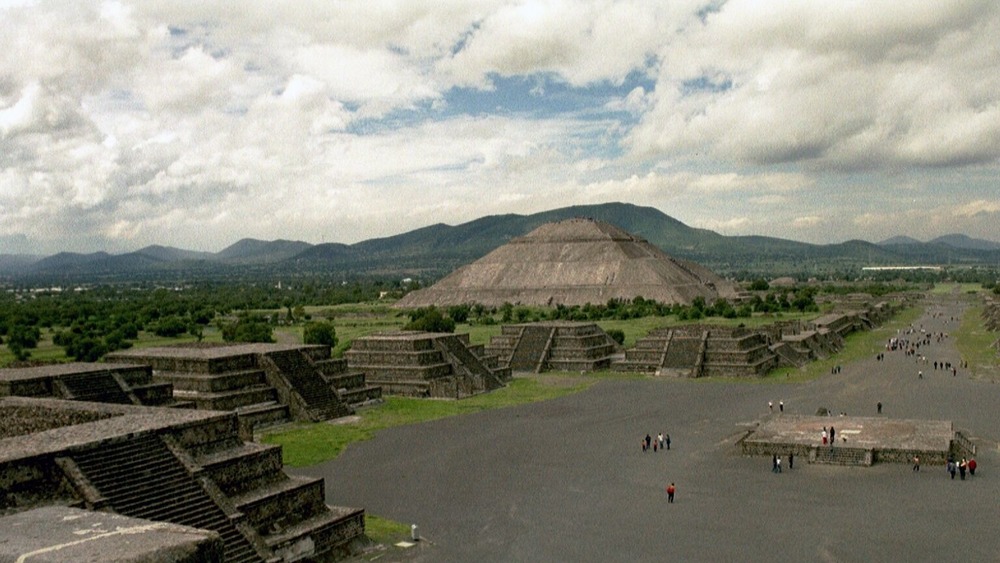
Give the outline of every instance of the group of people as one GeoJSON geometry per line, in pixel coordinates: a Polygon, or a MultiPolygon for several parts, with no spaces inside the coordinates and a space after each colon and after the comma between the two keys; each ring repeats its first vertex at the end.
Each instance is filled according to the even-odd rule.
{"type": "MultiPolygon", "coordinates": [[[[774,407],[774,403],[772,401],[768,401],[768,408],[770,412],[773,412],[774,407]]],[[[779,401],[778,404],[779,412],[783,412],[784,410],[784,405],[783,401],[779,401]]]]}
{"type": "MultiPolygon", "coordinates": [[[[772,472],[777,473],[782,473],[782,458],[777,455],[772,455],[772,472]]],[[[788,468],[791,469],[793,468],[794,460],[794,454],[789,453],[788,458],[788,468]]]]}
{"type": "Polygon", "coordinates": [[[960,479],[965,480],[967,472],[971,478],[975,475],[977,464],[976,460],[973,458],[968,460],[963,457],[960,461],[956,462],[952,456],[949,456],[947,464],[947,470],[952,480],[955,478],[956,472],[960,473],[960,479]]]}
{"type": "Polygon", "coordinates": [[[671,446],[671,439],[669,434],[664,435],[661,431],[654,440],[648,433],[641,441],[641,446],[644,453],[651,449],[655,452],[659,450],[670,450],[671,446]]]}

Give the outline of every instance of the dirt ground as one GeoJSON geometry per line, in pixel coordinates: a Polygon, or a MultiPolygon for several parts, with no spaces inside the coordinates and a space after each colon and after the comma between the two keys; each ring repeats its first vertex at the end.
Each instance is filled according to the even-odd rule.
{"type": "MultiPolygon", "coordinates": [[[[325,477],[328,504],[362,506],[371,514],[418,525],[424,542],[404,552],[389,551],[380,561],[818,561],[1000,561],[999,471],[1000,387],[990,378],[972,379],[960,369],[957,377],[933,368],[933,360],[959,362],[951,338],[922,349],[928,365],[896,352],[843,366],[841,373],[802,384],[749,384],[669,379],[604,381],[582,393],[550,401],[387,430],[366,442],[355,444],[334,461],[292,472],[325,477]],[[787,413],[814,415],[820,406],[836,412],[876,417],[876,402],[883,402],[883,418],[950,420],[977,443],[979,468],[974,478],[950,480],[943,466],[925,466],[915,474],[908,465],[878,464],[869,468],[810,465],[802,460],[780,474],[771,473],[771,459],[738,456],[734,443],[744,426],[767,413],[767,401],[783,401],[787,413]],[[661,432],[671,434],[672,450],[642,453],[640,439],[661,432]],[[668,505],[664,488],[676,482],[676,502],[668,505]]],[[[957,328],[963,305],[944,296],[914,326],[936,334],[957,328]]]]}

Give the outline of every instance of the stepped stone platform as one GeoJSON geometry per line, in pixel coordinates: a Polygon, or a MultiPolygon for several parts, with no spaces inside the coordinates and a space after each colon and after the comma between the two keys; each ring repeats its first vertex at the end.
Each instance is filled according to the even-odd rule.
{"type": "Polygon", "coordinates": [[[564,321],[503,325],[501,334],[493,337],[486,347],[487,352],[498,356],[502,364],[515,371],[531,371],[537,373],[548,370],[567,371],[592,371],[608,369],[618,351],[618,345],[595,323],[564,321]]]}
{"type": "Polygon", "coordinates": [[[171,382],[154,382],[151,367],[126,364],[102,364],[76,362],[19,368],[0,369],[0,396],[46,397],[73,400],[125,404],[193,408],[193,403],[175,399],[171,382]]]}
{"type": "Polygon", "coordinates": [[[167,561],[174,563],[198,563],[223,560],[223,545],[220,537],[213,532],[179,525],[127,517],[112,513],[88,511],[66,507],[46,506],[0,518],[0,561],[28,561],[34,563],[74,561],[114,561],[118,562],[167,561]]]}
{"type": "Polygon", "coordinates": [[[616,371],[640,372],[687,377],[721,376],[734,377],[757,377],[765,375],[779,365],[779,357],[769,348],[767,335],[760,331],[743,328],[701,325],[693,325],[680,327],[656,329],[645,337],[637,341],[634,347],[625,351],[625,359],[613,366],[616,371]]]}
{"type": "MultiPolygon", "coordinates": [[[[280,447],[242,442],[236,413],[15,397],[0,398],[0,516],[22,515],[19,519],[47,527],[46,512],[35,511],[45,506],[115,513],[126,517],[211,531],[222,543],[224,561],[261,562],[321,560],[347,554],[364,533],[363,509],[326,506],[322,478],[291,477],[282,471],[280,447]]],[[[166,551],[146,560],[168,560],[166,551]]],[[[134,541],[124,534],[117,540],[125,544],[134,541]]]]}
{"type": "Polygon", "coordinates": [[[811,463],[869,466],[877,462],[896,463],[911,463],[915,455],[919,456],[923,464],[945,464],[950,454],[958,457],[974,454],[974,449],[970,442],[953,429],[951,421],[839,416],[812,416],[777,414],[760,421],[735,444],[744,455],[770,456],[774,455],[785,456],[792,454],[811,463]],[[822,445],[822,430],[835,427],[835,444],[822,445]]]}
{"type": "Polygon", "coordinates": [[[511,375],[510,369],[500,365],[496,357],[484,351],[483,346],[474,346],[469,343],[469,335],[412,331],[395,331],[375,334],[355,339],[345,355],[349,369],[364,373],[367,381],[379,386],[387,394],[422,397],[461,398],[505,386],[511,375]]]}
{"type": "Polygon", "coordinates": [[[289,420],[321,421],[353,414],[353,405],[376,400],[381,397],[381,389],[367,384],[363,374],[347,372],[340,363],[331,359],[330,347],[317,345],[242,344],[226,345],[179,346],[137,349],[112,353],[106,357],[110,361],[151,366],[154,381],[172,384],[175,398],[186,400],[203,410],[233,410],[238,412],[247,432],[264,425],[285,422],[289,420]]]}

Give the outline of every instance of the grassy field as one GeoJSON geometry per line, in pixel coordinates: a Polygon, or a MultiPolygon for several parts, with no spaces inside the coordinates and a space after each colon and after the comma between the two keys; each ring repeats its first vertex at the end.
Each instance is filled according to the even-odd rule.
{"type": "Polygon", "coordinates": [[[995,380],[1000,379],[1000,352],[991,346],[1000,338],[1000,333],[986,330],[982,316],[983,309],[981,305],[971,307],[967,309],[956,332],[952,335],[962,359],[967,362],[973,377],[990,378],[995,380]]]}
{"type": "Polygon", "coordinates": [[[883,349],[887,340],[896,334],[897,330],[908,326],[918,319],[923,313],[923,307],[912,307],[902,311],[884,325],[871,331],[861,331],[850,334],[845,340],[845,348],[834,356],[826,359],[813,361],[800,368],[783,368],[773,371],[763,378],[762,381],[779,382],[797,382],[810,380],[830,372],[833,367],[842,364],[873,356],[883,349]]]}
{"type": "Polygon", "coordinates": [[[311,465],[334,458],[351,443],[371,438],[380,429],[428,421],[446,417],[550,399],[585,389],[598,380],[593,378],[570,377],[563,374],[544,374],[514,379],[507,387],[492,392],[460,400],[433,400],[399,397],[387,397],[383,404],[358,410],[358,416],[345,422],[296,424],[263,435],[261,441],[283,445],[284,464],[295,467],[311,465]]]}

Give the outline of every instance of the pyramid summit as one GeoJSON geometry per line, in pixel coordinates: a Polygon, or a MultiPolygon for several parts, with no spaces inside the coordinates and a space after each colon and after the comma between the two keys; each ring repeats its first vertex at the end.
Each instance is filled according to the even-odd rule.
{"type": "Polygon", "coordinates": [[[598,304],[613,299],[629,300],[640,297],[666,303],[690,304],[698,296],[709,302],[719,298],[736,297],[736,287],[711,271],[695,263],[671,257],[645,240],[608,223],[583,217],[543,224],[526,235],[514,239],[478,260],[458,269],[429,288],[411,292],[395,304],[401,308],[479,303],[488,306],[498,306],[504,303],[541,306],[598,304]]]}

